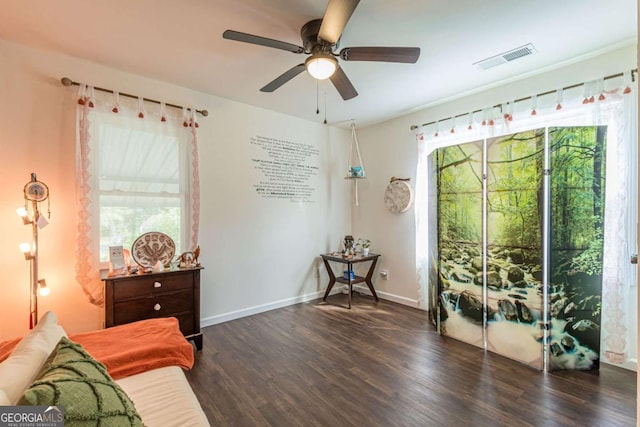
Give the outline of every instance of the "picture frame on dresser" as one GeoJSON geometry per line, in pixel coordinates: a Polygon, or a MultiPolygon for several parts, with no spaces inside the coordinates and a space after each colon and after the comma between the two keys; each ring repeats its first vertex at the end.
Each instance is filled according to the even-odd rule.
{"type": "Polygon", "coordinates": [[[101,270],[101,278],[104,283],[105,308],[104,315],[104,323],[106,328],[152,318],[167,317],[176,317],[179,322],[180,330],[187,339],[193,341],[197,351],[202,350],[203,342],[202,334],[200,330],[200,272],[203,266],[196,266],[187,268],[173,268],[158,272],[109,276],[108,270],[101,270]]]}

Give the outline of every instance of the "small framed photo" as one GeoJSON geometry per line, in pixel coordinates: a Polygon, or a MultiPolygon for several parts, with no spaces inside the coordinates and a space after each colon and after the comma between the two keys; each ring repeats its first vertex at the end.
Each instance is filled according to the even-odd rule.
{"type": "Polygon", "coordinates": [[[123,246],[109,246],[109,256],[110,268],[113,272],[126,271],[126,266],[124,257],[124,253],[123,246]]]}

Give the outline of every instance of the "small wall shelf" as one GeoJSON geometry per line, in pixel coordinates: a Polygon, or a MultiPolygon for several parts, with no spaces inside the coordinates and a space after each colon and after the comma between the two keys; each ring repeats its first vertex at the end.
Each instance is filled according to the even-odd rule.
{"type": "Polygon", "coordinates": [[[359,206],[357,180],[366,179],[366,175],[360,152],[354,123],[351,123],[351,129],[352,133],[349,157],[349,165],[345,179],[349,180],[353,180],[354,184],[354,200],[355,206],[359,206]],[[357,158],[354,160],[354,151],[357,158]]]}

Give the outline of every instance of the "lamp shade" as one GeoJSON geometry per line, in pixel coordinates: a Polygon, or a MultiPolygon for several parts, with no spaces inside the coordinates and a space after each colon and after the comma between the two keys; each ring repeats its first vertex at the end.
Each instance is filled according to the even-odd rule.
{"type": "Polygon", "coordinates": [[[316,54],[307,58],[305,62],[305,66],[310,75],[315,78],[319,80],[323,80],[328,78],[334,73],[337,68],[337,60],[333,56],[325,54],[316,54]]]}
{"type": "Polygon", "coordinates": [[[38,292],[40,296],[48,296],[50,293],[50,289],[47,285],[45,279],[41,279],[39,280],[38,281],[38,292]]]}

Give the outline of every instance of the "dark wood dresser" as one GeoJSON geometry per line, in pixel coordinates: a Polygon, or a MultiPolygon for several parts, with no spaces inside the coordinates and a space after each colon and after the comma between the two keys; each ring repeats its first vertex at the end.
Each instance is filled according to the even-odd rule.
{"type": "Polygon", "coordinates": [[[105,283],[105,328],[141,320],[160,317],[175,317],[179,320],[180,328],[185,337],[193,341],[198,351],[202,349],[202,334],[200,330],[200,271],[202,267],[193,268],[175,269],[157,273],[123,275],[108,277],[106,270],[102,272],[102,279],[105,283]]]}

